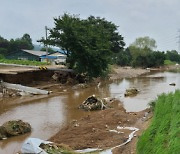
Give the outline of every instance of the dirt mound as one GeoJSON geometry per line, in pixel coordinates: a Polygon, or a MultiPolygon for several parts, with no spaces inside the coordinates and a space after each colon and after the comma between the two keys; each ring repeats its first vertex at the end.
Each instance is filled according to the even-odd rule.
{"type": "Polygon", "coordinates": [[[9,121],[5,123],[1,126],[0,127],[0,140],[8,137],[21,135],[27,133],[31,131],[31,127],[29,123],[25,122],[24,122],[21,120],[15,120],[13,121],[9,121]]]}

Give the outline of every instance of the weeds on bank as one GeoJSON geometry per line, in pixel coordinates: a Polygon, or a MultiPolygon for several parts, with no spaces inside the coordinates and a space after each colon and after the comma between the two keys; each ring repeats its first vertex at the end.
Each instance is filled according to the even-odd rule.
{"type": "Polygon", "coordinates": [[[25,60],[14,60],[4,59],[0,59],[0,63],[14,64],[27,65],[37,66],[48,65],[48,63],[46,62],[35,61],[25,60]]]}
{"type": "Polygon", "coordinates": [[[142,135],[139,139],[137,146],[137,153],[140,154],[179,154],[180,152],[180,90],[176,90],[176,92],[175,93],[163,94],[160,96],[158,98],[152,105],[154,109],[154,114],[151,125],[150,126],[142,135]]]}

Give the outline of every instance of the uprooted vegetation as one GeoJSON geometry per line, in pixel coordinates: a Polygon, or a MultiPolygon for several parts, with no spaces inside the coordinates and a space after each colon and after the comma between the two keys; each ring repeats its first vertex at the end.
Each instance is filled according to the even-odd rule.
{"type": "Polygon", "coordinates": [[[139,154],[145,154],[143,153],[149,154],[153,153],[160,154],[169,154],[173,153],[175,154],[180,152],[180,136],[179,138],[180,130],[180,90],[178,90],[173,94],[173,93],[167,94],[169,95],[163,94],[158,97],[158,98],[155,103],[153,103],[154,116],[153,117],[152,122],[150,126],[143,134],[140,138],[138,143],[137,148],[139,154]]]}

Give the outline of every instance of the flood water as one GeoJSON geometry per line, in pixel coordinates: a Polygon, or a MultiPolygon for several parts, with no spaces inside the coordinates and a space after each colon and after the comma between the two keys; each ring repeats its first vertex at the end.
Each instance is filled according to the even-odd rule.
{"type": "Polygon", "coordinates": [[[70,88],[66,88],[68,89],[60,95],[52,98],[41,99],[34,101],[26,103],[18,104],[13,106],[7,101],[1,101],[0,108],[0,125],[9,120],[13,120],[22,119],[22,120],[30,123],[33,129],[31,133],[26,135],[11,138],[6,140],[0,141],[0,154],[15,154],[20,148],[25,139],[29,137],[34,137],[46,140],[59,131],[66,123],[71,121],[74,119],[78,119],[85,115],[90,114],[89,112],[85,112],[77,109],[78,105],[84,101],[87,97],[93,94],[98,95],[102,97],[114,97],[118,99],[123,102],[124,106],[127,111],[140,111],[147,108],[149,102],[157,98],[157,94],[158,95],[164,92],[166,93],[176,91],[174,90],[180,88],[180,73],[161,72],[157,72],[135,78],[118,80],[111,82],[102,82],[98,88],[97,86],[79,90],[74,90],[70,88]],[[132,87],[136,88],[141,91],[137,96],[131,97],[124,97],[125,90],[132,87]],[[176,83],[176,86],[170,86],[169,83],[176,83]]]}

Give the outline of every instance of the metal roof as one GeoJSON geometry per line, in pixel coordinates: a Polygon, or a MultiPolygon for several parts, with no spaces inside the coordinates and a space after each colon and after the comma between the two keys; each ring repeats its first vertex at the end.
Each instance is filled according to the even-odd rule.
{"type": "Polygon", "coordinates": [[[52,56],[63,57],[67,57],[67,56],[61,53],[57,52],[49,55],[52,56]]]}
{"type": "Polygon", "coordinates": [[[38,51],[30,50],[24,50],[24,49],[22,50],[30,54],[38,56],[46,55],[46,52],[42,51],[38,51]]]}

